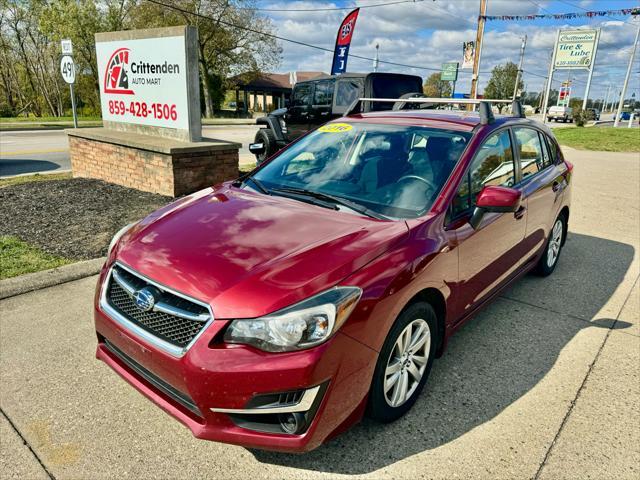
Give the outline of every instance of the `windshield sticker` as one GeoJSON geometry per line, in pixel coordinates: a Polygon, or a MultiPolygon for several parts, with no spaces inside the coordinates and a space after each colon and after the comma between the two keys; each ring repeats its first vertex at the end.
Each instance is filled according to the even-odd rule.
{"type": "Polygon", "coordinates": [[[329,124],[319,127],[318,131],[325,133],[339,133],[346,132],[352,130],[352,125],[344,123],[333,123],[329,124]]]}

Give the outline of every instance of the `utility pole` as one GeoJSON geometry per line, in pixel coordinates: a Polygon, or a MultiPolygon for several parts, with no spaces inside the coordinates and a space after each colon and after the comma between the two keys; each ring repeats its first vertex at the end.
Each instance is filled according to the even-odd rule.
{"type": "Polygon", "coordinates": [[[470,98],[475,99],[477,98],[477,89],[478,83],[479,67],[481,56],[482,44],[485,22],[485,18],[488,0],[480,0],[480,7],[478,21],[477,32],[474,56],[473,72],[471,86],[470,98]]]}
{"type": "Polygon", "coordinates": [[[522,73],[523,62],[526,45],[527,39],[527,35],[525,35],[522,41],[520,53],[520,57],[518,69],[514,88],[513,99],[515,101],[517,96],[518,86],[522,73]]]}
{"type": "Polygon", "coordinates": [[[379,63],[379,44],[376,44],[376,52],[375,57],[373,63],[373,71],[376,72],[377,72],[379,63]]]}
{"type": "Polygon", "coordinates": [[[640,35],[640,25],[639,23],[635,38],[629,61],[628,67],[619,103],[614,122],[614,127],[618,127],[620,117],[624,103],[624,99],[628,85],[633,64],[633,62],[638,42],[640,35]]]}
{"type": "Polygon", "coordinates": [[[558,29],[555,43],[554,44],[552,55],[550,63],[545,94],[544,101],[542,122],[546,124],[547,118],[547,108],[552,82],[553,74],[555,69],[556,53],[558,41],[559,40],[560,30],[558,29]]]}
{"type": "Polygon", "coordinates": [[[611,85],[612,84],[608,84],[607,90],[606,93],[602,107],[602,113],[605,113],[607,109],[607,105],[608,103],[611,85]]]}

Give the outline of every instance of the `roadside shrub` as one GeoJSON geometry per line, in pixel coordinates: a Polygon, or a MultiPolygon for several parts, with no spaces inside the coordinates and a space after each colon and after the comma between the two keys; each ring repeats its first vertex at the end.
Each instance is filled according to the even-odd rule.
{"type": "Polygon", "coordinates": [[[572,110],[573,116],[573,120],[576,126],[579,127],[584,127],[587,118],[586,112],[584,111],[579,107],[574,107],[572,110]]]}
{"type": "Polygon", "coordinates": [[[583,111],[583,113],[585,116],[587,121],[591,121],[595,120],[595,113],[592,111],[594,110],[587,110],[583,111]]]}

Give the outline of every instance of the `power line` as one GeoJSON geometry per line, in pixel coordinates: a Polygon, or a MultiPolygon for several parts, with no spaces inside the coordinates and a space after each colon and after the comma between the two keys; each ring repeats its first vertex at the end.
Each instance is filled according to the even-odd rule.
{"type": "MultiPolygon", "coordinates": [[[[144,0],[148,2],[189,15],[191,15],[220,24],[230,27],[255,33],[264,36],[322,51],[333,53],[333,49],[323,47],[269,33],[254,29],[249,27],[241,26],[220,19],[216,20],[208,16],[186,10],[176,6],[163,3],[157,0],[144,0]]],[[[433,68],[421,66],[404,64],[382,60],[378,60],[380,63],[407,68],[411,68],[439,72],[441,68],[433,68]]],[[[373,62],[373,58],[349,53],[350,58],[356,58],[373,62]]]]}
{"type": "Polygon", "coordinates": [[[424,0],[398,0],[394,1],[367,5],[360,5],[362,6],[355,5],[347,7],[334,7],[312,8],[307,9],[301,8],[278,8],[274,9],[270,8],[250,7],[243,7],[237,6],[237,10],[245,10],[267,12],[316,12],[337,11],[352,10],[356,8],[365,9],[370,8],[374,8],[407,3],[416,3],[426,1],[424,0]]]}
{"type": "MultiPolygon", "coordinates": [[[[172,5],[166,4],[157,0],[144,0],[150,3],[185,14],[190,15],[230,27],[251,32],[260,35],[322,51],[326,52],[333,53],[332,49],[323,47],[265,32],[248,27],[240,26],[224,20],[215,20],[208,16],[194,12],[172,5]]],[[[378,60],[380,63],[407,68],[437,72],[441,71],[441,69],[415,65],[404,64],[382,60],[378,60]]],[[[357,55],[350,53],[350,57],[373,62],[374,58],[357,55]]],[[[547,79],[547,76],[528,71],[523,69],[523,73],[547,79]]],[[[490,71],[481,71],[480,74],[490,74],[490,71]]]]}

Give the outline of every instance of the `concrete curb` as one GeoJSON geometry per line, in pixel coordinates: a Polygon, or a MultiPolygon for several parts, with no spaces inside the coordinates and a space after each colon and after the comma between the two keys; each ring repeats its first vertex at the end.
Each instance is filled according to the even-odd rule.
{"type": "Polygon", "coordinates": [[[91,276],[99,273],[107,257],[102,257],[94,259],[75,263],[48,270],[23,275],[3,280],[0,281],[0,300],[23,294],[29,292],[61,284],[91,276]]]}

